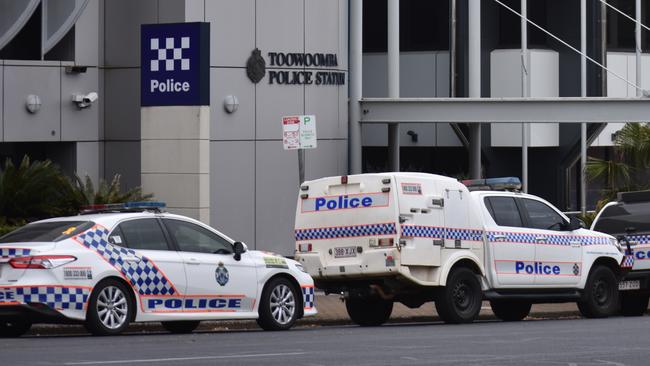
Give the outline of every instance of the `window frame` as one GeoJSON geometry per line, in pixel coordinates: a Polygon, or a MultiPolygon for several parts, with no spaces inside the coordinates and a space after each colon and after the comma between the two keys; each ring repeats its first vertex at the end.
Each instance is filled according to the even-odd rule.
{"type": "Polygon", "coordinates": [[[189,253],[205,254],[216,255],[229,255],[229,256],[234,254],[234,240],[224,235],[208,226],[191,221],[180,218],[174,217],[164,217],[160,219],[160,223],[163,227],[167,237],[174,247],[176,251],[180,252],[189,253]],[[227,254],[212,253],[185,251],[180,247],[176,239],[172,234],[167,224],[167,221],[179,221],[188,224],[197,226],[204,229],[225,241],[231,246],[231,253],[227,254]]]}
{"type": "Polygon", "coordinates": [[[169,235],[165,227],[158,217],[137,217],[135,218],[130,218],[119,221],[111,230],[108,235],[108,238],[110,238],[116,230],[120,230],[122,235],[123,243],[119,244],[108,242],[112,245],[118,246],[127,249],[138,251],[145,250],[168,251],[178,251],[174,244],[170,239],[169,235]],[[160,249],[147,249],[131,248],[128,243],[126,236],[120,226],[124,223],[140,220],[147,220],[145,219],[153,220],[157,223],[162,233],[166,243],[167,248],[166,250],[160,249]]]}

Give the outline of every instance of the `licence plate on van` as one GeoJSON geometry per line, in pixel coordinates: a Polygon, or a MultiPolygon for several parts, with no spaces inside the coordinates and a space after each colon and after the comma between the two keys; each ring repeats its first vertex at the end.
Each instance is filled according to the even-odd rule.
{"type": "Polygon", "coordinates": [[[356,247],[338,247],[334,248],[334,257],[337,258],[356,257],[357,252],[356,251],[356,247]]]}
{"type": "Polygon", "coordinates": [[[640,280],[631,280],[629,281],[621,281],[619,284],[619,289],[620,291],[629,290],[636,290],[640,289],[640,280]]]}

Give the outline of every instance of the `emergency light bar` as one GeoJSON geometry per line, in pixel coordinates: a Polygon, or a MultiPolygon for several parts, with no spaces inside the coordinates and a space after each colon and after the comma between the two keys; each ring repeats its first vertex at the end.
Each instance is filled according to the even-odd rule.
{"type": "Polygon", "coordinates": [[[130,202],[107,204],[99,204],[84,206],[81,207],[81,213],[83,214],[107,212],[144,211],[150,210],[153,211],[159,211],[167,205],[163,202],[149,201],[134,201],[130,202]]]}
{"type": "Polygon", "coordinates": [[[477,179],[471,180],[463,180],[462,183],[471,191],[483,190],[506,191],[520,191],[522,187],[521,181],[516,177],[504,177],[500,178],[477,179]]]}

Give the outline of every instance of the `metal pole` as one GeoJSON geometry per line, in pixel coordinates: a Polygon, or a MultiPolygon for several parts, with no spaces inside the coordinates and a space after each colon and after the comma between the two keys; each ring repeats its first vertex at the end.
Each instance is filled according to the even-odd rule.
{"type": "MultiPolygon", "coordinates": [[[[586,11],[586,0],[581,0],[580,5],[580,17],[581,51],[584,55],[581,55],[581,97],[587,97],[587,61],[585,56],[587,52],[587,27],[586,22],[587,18],[586,11]]],[[[586,213],[587,188],[586,179],[587,147],[587,123],[581,123],[581,137],[580,139],[581,143],[580,174],[580,208],[583,215],[587,214],[586,213]]]]}
{"type": "MultiPolygon", "coordinates": [[[[641,0],[636,0],[635,7],[636,21],[635,26],[636,60],[636,82],[637,86],[642,87],[642,72],[641,55],[642,49],[641,36],[642,38],[641,27],[642,16],[641,9],[641,0]]],[[[636,92],[638,97],[643,96],[643,91],[641,88],[637,88],[636,92]]]]}
{"type": "Polygon", "coordinates": [[[350,0],[350,36],[349,56],[350,60],[349,71],[350,84],[349,89],[349,168],[350,173],[355,174],[362,174],[362,157],[361,118],[360,102],[362,97],[362,57],[363,53],[362,42],[363,0],[350,0]]]}
{"type": "MultiPolygon", "coordinates": [[[[530,96],[529,80],[528,75],[528,48],[527,25],[527,0],[521,0],[521,37],[522,79],[522,97],[526,98],[530,96]]],[[[522,123],[522,187],[524,192],[528,192],[528,149],[529,143],[528,139],[530,134],[529,129],[529,124],[522,123]]]]}
{"type": "MultiPolygon", "coordinates": [[[[469,97],[477,98],[481,98],[481,4],[480,0],[469,0],[468,19],[468,57],[469,97]]],[[[481,179],[481,123],[470,124],[470,175],[472,179],[481,179]]]]}
{"type": "Polygon", "coordinates": [[[302,149],[298,149],[298,153],[299,173],[299,184],[302,184],[305,180],[305,150],[301,148],[302,149]]]}
{"type": "Polygon", "coordinates": [[[450,67],[450,73],[449,77],[450,83],[450,97],[456,97],[457,91],[456,65],[457,63],[457,0],[450,0],[450,67]]]}
{"type": "MultiPolygon", "coordinates": [[[[601,58],[602,56],[601,64],[607,67],[607,6],[603,3],[601,3],[601,58]]],[[[604,70],[600,70],[602,76],[601,83],[602,89],[601,96],[608,96],[607,87],[608,73],[604,70]]]]}
{"type": "MultiPolygon", "coordinates": [[[[388,50],[387,54],[388,64],[388,96],[391,98],[399,98],[400,80],[400,47],[399,38],[400,34],[399,27],[399,0],[388,0],[388,7],[387,11],[388,17],[387,31],[388,39],[388,50]]],[[[400,171],[400,161],[399,152],[400,154],[399,123],[388,124],[388,136],[389,166],[391,171],[400,171]]]]}

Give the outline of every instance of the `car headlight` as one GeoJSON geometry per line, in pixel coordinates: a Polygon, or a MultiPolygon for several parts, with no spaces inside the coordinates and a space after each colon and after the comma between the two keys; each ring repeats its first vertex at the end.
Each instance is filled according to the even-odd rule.
{"type": "Polygon", "coordinates": [[[618,240],[614,238],[610,238],[610,241],[612,245],[616,247],[619,251],[620,252],[624,254],[624,251],[621,245],[618,240]]]}

